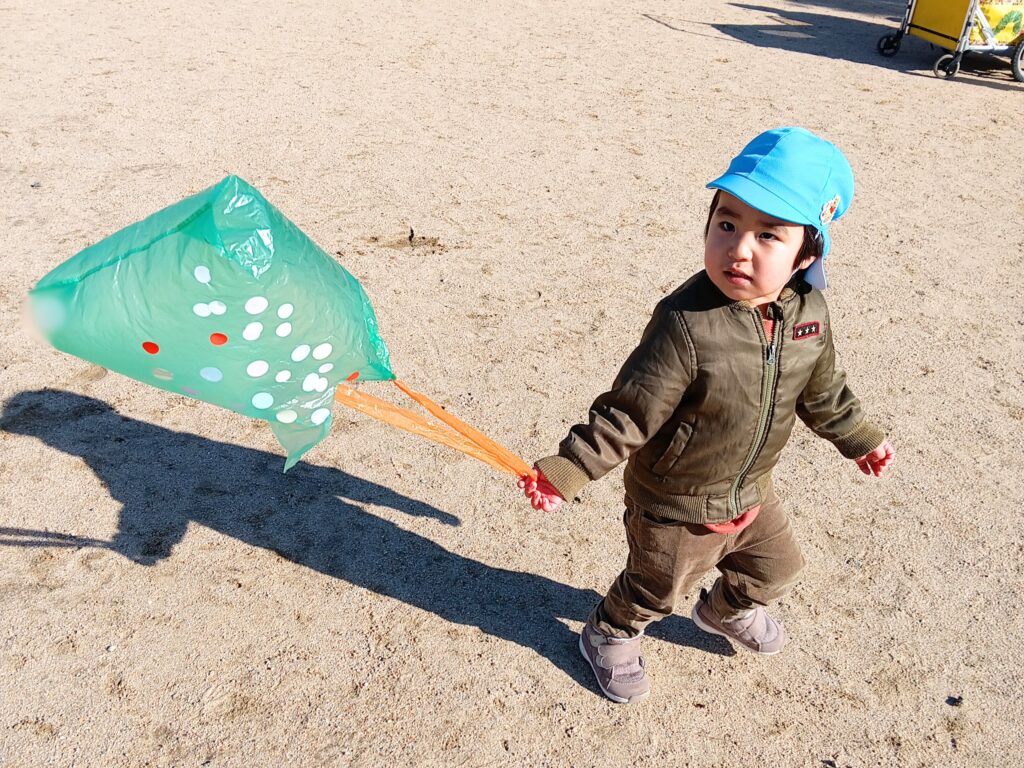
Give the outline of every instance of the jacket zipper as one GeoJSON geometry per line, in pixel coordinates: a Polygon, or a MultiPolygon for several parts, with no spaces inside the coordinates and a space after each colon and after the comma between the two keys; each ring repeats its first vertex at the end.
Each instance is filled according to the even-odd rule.
{"type": "Polygon", "coordinates": [[[754,315],[757,331],[765,349],[765,373],[761,395],[761,406],[756,433],[750,450],[739,473],[731,486],[729,496],[729,504],[734,517],[741,514],[739,492],[742,484],[766,441],[768,429],[778,375],[777,362],[778,352],[781,345],[783,318],[778,311],[779,317],[774,318],[773,339],[769,342],[766,336],[759,312],[755,310],[754,315]]]}

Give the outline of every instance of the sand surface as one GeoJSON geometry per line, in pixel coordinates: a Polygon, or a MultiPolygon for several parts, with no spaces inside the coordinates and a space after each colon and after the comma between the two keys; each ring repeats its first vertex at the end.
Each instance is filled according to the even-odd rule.
{"type": "Polygon", "coordinates": [[[1019,763],[1024,691],[1021,672],[1024,323],[1021,300],[1024,241],[1024,92],[1003,60],[980,60],[952,83],[931,76],[935,50],[912,38],[893,60],[875,54],[876,38],[897,26],[904,4],[893,0],[626,2],[88,2],[6,0],[0,8],[0,400],[0,766],[411,766],[999,766],[1019,763]],[[692,594],[645,641],[654,695],[640,706],[618,707],[602,698],[575,647],[575,632],[624,563],[621,470],[587,488],[581,501],[550,517],[532,511],[507,479],[476,462],[357,415],[338,413],[332,436],[285,476],[281,452],[265,424],[110,374],[40,344],[20,323],[24,295],[44,274],[88,244],[233,172],[247,179],[359,279],[374,302],[397,372],[529,461],[548,453],[613,376],[659,298],[700,268],[707,181],[760,129],[799,123],[839,143],[855,168],[859,196],[835,231],[829,297],[838,346],[856,391],[899,450],[891,476],[875,482],[799,426],[775,477],[809,561],[800,585],[775,609],[793,639],[783,655],[759,659],[698,631],[688,618],[692,594]]]}

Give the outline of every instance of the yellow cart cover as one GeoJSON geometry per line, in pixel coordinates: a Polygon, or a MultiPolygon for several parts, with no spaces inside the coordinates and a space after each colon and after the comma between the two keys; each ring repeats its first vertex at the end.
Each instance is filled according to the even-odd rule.
{"type": "Polygon", "coordinates": [[[995,41],[987,41],[977,23],[971,26],[970,44],[984,44],[988,42],[993,42],[1003,45],[1008,45],[1017,41],[1024,31],[1024,0],[1002,0],[998,2],[980,2],[980,9],[992,29],[995,36],[995,41]]]}
{"type": "Polygon", "coordinates": [[[956,48],[963,32],[973,0],[917,0],[909,27],[909,33],[937,45],[951,50],[956,48]]]}

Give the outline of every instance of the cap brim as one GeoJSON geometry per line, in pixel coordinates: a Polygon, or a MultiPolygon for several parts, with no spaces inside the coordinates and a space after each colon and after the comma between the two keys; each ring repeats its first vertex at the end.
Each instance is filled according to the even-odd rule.
{"type": "Polygon", "coordinates": [[[707,188],[718,189],[727,192],[748,205],[775,218],[796,224],[817,226],[817,222],[809,221],[808,217],[771,191],[742,175],[726,173],[708,184],[707,188]]]}

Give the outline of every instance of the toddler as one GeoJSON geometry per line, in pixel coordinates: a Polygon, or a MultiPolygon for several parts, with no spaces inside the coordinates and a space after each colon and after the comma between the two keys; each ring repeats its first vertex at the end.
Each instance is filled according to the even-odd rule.
{"type": "Polygon", "coordinates": [[[704,268],[658,304],[638,345],[625,362],[610,389],[592,403],[588,423],[573,426],[555,454],[536,461],[537,479],[519,482],[535,508],[550,511],[625,460],[625,524],[629,551],[626,565],[581,631],[580,648],[605,695],[617,702],[636,702],[650,692],[640,645],[645,626],[672,613],[678,600],[713,566],[721,573],[709,592],[702,590],[690,616],[700,629],[726,637],[756,654],[778,654],[787,640],[782,625],[764,609],[792,587],[804,561],[770,477],[798,416],[814,433],[828,440],[867,475],[881,476],[895,455],[882,430],[866,420],[836,358],[826,303],[824,261],[830,250],[830,224],[846,212],[853,196],[853,174],[845,157],[834,145],[801,128],[781,128],[760,134],[731,162],[726,173],[707,186],[715,190],[705,231],[704,268]]]}

